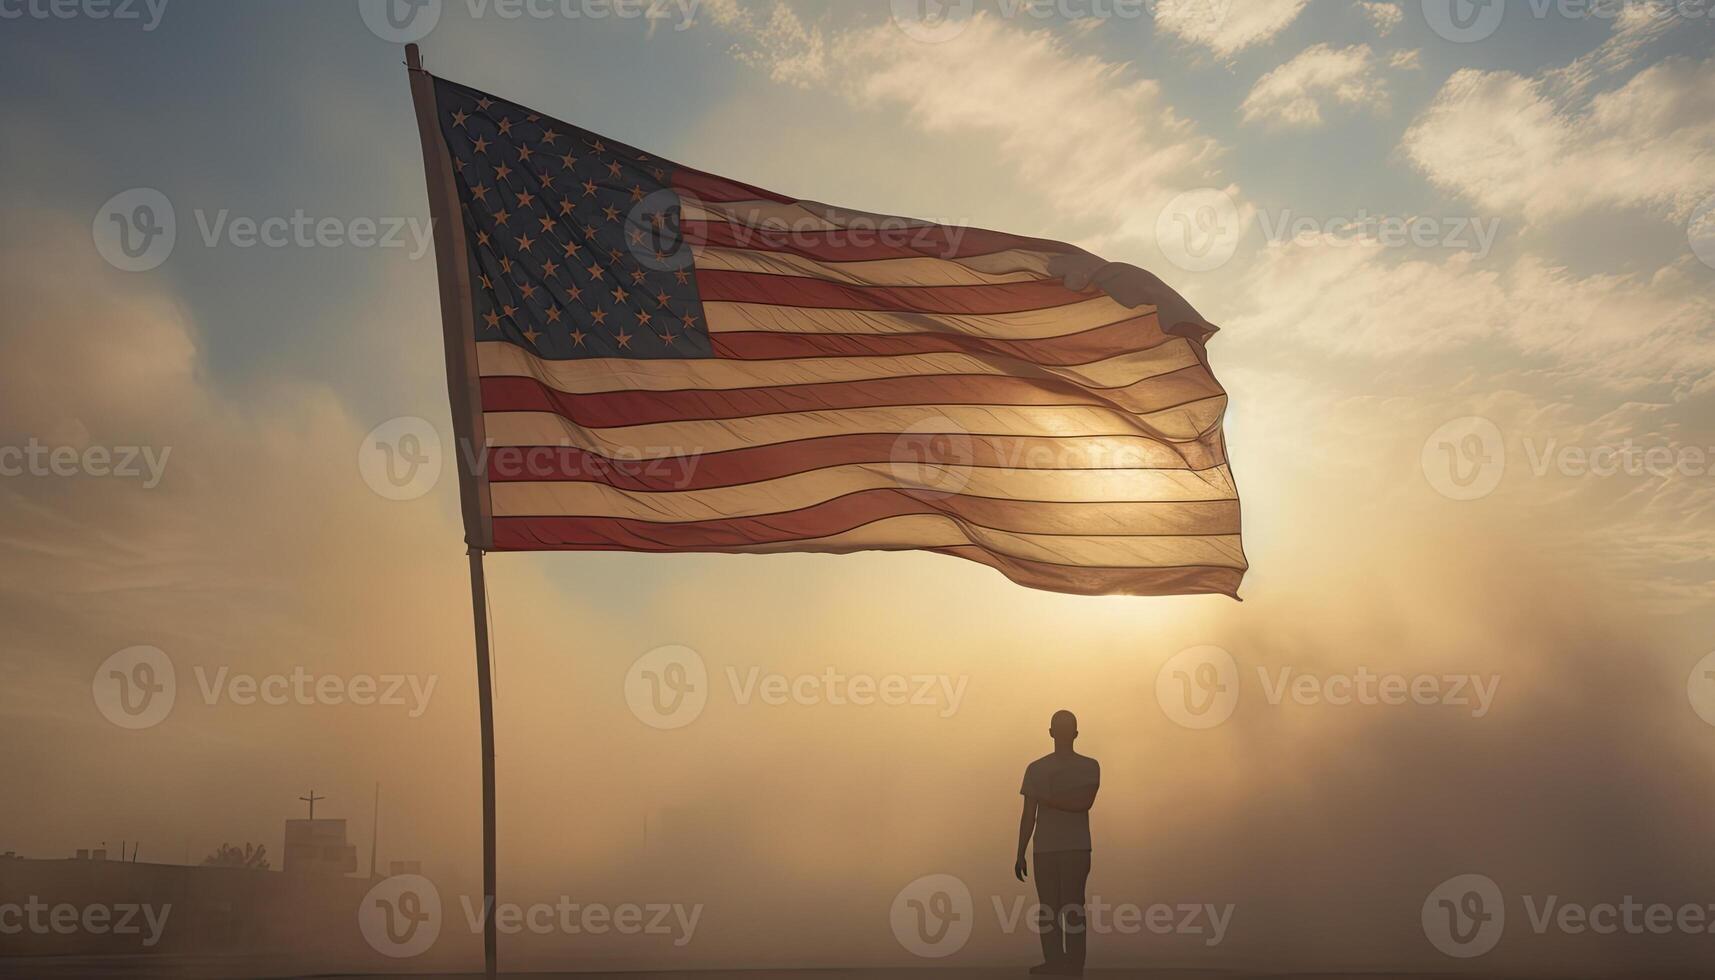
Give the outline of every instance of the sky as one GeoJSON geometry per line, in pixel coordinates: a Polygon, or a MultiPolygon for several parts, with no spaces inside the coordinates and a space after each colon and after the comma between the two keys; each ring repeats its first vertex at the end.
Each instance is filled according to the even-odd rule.
{"type": "MultiPolygon", "coordinates": [[[[511,949],[530,966],[977,965],[1027,959],[1035,941],[997,913],[1026,891],[1011,876],[1020,776],[1060,707],[1079,714],[1082,750],[1103,762],[1091,891],[1115,904],[1231,907],[1223,934],[1113,930],[1092,940],[1092,964],[1453,969],[1426,909],[1461,875],[1495,883],[1509,922],[1481,965],[1530,972],[1709,963],[1707,935],[1601,935],[1534,923],[1541,902],[1715,904],[1707,836],[1715,756],[1715,250],[1715,5],[1224,0],[986,0],[925,21],[917,3],[709,0],[624,17],[605,4],[445,0],[395,30],[368,2],[0,3],[0,447],[75,450],[77,470],[5,469],[0,488],[0,849],[41,857],[139,840],[144,861],[194,862],[223,842],[278,843],[311,788],[350,824],[366,866],[374,785],[382,784],[381,861],[419,859],[450,907],[481,885],[470,596],[450,458],[406,501],[373,490],[359,459],[376,427],[416,419],[451,443],[422,162],[400,43],[416,39],[431,71],[692,166],[810,200],[1068,241],[1160,275],[1219,327],[1209,357],[1232,399],[1226,424],[1252,567],[1238,603],[1222,597],[1086,598],[1025,591],[985,568],[933,555],[767,556],[495,555],[487,560],[496,652],[502,901],[670,902],[703,908],[695,937],[523,935],[511,949]],[[177,677],[171,714],[137,730],[111,722],[101,683],[111,657],[158,649],[177,677]],[[923,950],[895,913],[929,875],[950,875],[967,891],[969,938],[923,950]],[[145,202],[176,223],[171,251],[132,269],[111,220],[145,202]],[[664,719],[646,687],[670,663],[702,672],[704,703],[664,719]],[[347,694],[247,704],[241,679],[297,676],[347,694]],[[331,221],[326,239],[246,245],[245,220],[331,221]],[[1212,717],[1179,698],[1211,670],[1226,683],[1212,717]],[[130,474],[98,475],[90,449],[137,458],[130,474]],[[910,694],[854,704],[852,682],[910,694]],[[1390,704],[1377,677],[1428,691],[1390,704]],[[349,704],[363,679],[400,696],[349,704]]],[[[434,962],[468,966],[481,949],[465,929],[437,943],[434,962]]]]}

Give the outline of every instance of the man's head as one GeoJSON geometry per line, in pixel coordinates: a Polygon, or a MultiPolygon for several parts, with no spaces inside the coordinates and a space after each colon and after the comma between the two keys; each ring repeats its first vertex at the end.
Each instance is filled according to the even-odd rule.
{"type": "Polygon", "coordinates": [[[1059,710],[1052,717],[1049,733],[1057,745],[1063,744],[1069,746],[1078,737],[1077,721],[1076,717],[1070,710],[1059,710]]]}

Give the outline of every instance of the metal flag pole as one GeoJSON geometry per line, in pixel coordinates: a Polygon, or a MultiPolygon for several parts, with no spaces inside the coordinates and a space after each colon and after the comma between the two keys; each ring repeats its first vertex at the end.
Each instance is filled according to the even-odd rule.
{"type": "Polygon", "coordinates": [[[421,140],[436,253],[445,351],[471,583],[481,738],[485,977],[497,980],[496,863],[496,792],[491,655],[483,555],[492,545],[491,507],[486,485],[477,471],[477,449],[487,445],[480,410],[480,383],[476,369],[471,278],[458,198],[437,115],[434,80],[422,67],[419,46],[406,45],[406,63],[421,140]]]}

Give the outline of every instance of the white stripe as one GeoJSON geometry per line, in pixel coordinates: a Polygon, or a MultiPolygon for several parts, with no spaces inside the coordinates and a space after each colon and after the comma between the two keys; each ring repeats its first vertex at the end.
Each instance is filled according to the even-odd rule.
{"type": "Polygon", "coordinates": [[[686,491],[630,491],[595,482],[496,483],[492,485],[493,512],[496,517],[565,515],[679,522],[750,517],[804,509],[859,491],[903,487],[1013,501],[1077,503],[1229,500],[1237,497],[1226,466],[1203,471],[1175,470],[1038,470],[966,467],[928,468],[900,462],[836,466],[735,486],[686,491]]]}
{"type": "Polygon", "coordinates": [[[886,519],[843,534],[814,539],[731,547],[719,550],[744,553],[827,552],[945,548],[973,544],[1003,555],[1056,564],[1090,567],[1159,568],[1205,565],[1233,568],[1246,568],[1239,535],[1184,537],[1089,537],[1021,534],[980,528],[940,515],[914,515],[886,519]]]}
{"type": "Polygon", "coordinates": [[[1104,435],[1135,436],[1173,442],[1198,441],[1214,430],[1224,411],[1227,397],[1223,395],[1141,416],[1097,407],[999,406],[916,406],[787,413],[732,419],[665,422],[622,427],[590,428],[549,412],[485,412],[488,441],[497,446],[574,446],[608,456],[650,459],[715,452],[851,433],[962,432],[973,435],[1058,437],[1104,435]]]}
{"type": "Polygon", "coordinates": [[[1031,254],[1016,250],[962,259],[918,257],[855,261],[823,262],[811,257],[790,252],[707,246],[694,247],[696,268],[769,275],[804,277],[864,286],[951,286],[1003,284],[1041,281],[1049,277],[1036,273],[1031,254]]]}
{"type": "MultiPolygon", "coordinates": [[[[1104,295],[1081,302],[1052,308],[1000,314],[940,314],[810,308],[731,302],[705,302],[705,312],[711,332],[753,331],[822,334],[898,334],[945,333],[1006,340],[1041,339],[1077,333],[1154,313],[1152,307],[1129,308],[1104,295]]],[[[1158,330],[1141,326],[1138,340],[1141,347],[1161,337],[1158,330]]]]}
{"type": "Polygon", "coordinates": [[[665,359],[593,358],[546,360],[512,343],[491,341],[477,344],[480,375],[535,378],[554,390],[576,394],[628,391],[724,390],[805,384],[866,381],[881,378],[953,374],[1062,380],[1090,388],[1115,388],[1196,366],[1201,363],[1191,342],[1176,338],[1148,350],[1133,352],[1079,366],[1039,366],[1010,358],[953,353],[942,353],[888,357],[841,357],[754,361],[713,358],[665,359]]]}

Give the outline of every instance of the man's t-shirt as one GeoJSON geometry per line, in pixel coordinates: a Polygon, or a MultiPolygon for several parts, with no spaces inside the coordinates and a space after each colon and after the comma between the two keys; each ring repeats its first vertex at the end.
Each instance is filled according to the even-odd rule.
{"type": "MultiPolygon", "coordinates": [[[[1038,801],[1078,789],[1099,786],[1100,776],[1099,766],[1095,759],[1075,754],[1065,756],[1051,753],[1029,764],[1024,775],[1021,794],[1038,801]]],[[[1044,803],[1039,803],[1033,849],[1037,853],[1092,850],[1088,811],[1074,812],[1056,809],[1044,803]]]]}

